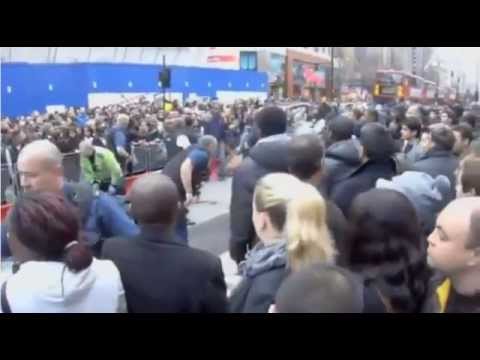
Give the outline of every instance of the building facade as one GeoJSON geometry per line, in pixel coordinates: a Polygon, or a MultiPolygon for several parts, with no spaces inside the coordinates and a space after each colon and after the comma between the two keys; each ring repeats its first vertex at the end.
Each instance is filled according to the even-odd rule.
{"type": "Polygon", "coordinates": [[[44,111],[50,107],[63,106],[91,107],[118,103],[140,96],[152,97],[162,94],[162,85],[159,79],[164,55],[167,65],[172,69],[171,84],[167,91],[167,99],[183,101],[216,98],[225,103],[231,103],[237,99],[254,98],[265,99],[268,94],[268,80],[265,72],[241,70],[239,52],[232,54],[227,49],[211,48],[70,48],[24,48],[13,47],[1,49],[1,116],[15,116],[28,114],[35,110],[44,111]]]}
{"type": "Polygon", "coordinates": [[[34,47],[2,47],[1,51],[2,73],[2,114],[18,114],[28,110],[29,106],[20,106],[21,99],[32,98],[34,110],[43,110],[43,103],[67,101],[68,105],[89,106],[119,102],[123,98],[140,94],[153,96],[161,91],[158,74],[164,61],[172,70],[173,87],[167,92],[170,98],[184,100],[197,97],[215,97],[222,101],[231,102],[238,98],[274,96],[278,98],[302,96],[315,99],[326,92],[328,82],[331,47],[34,47]],[[82,88],[88,93],[69,97],[66,101],[64,96],[82,88]],[[75,84],[64,80],[75,79],[75,84]],[[38,103],[39,98],[48,99],[38,103]]]}

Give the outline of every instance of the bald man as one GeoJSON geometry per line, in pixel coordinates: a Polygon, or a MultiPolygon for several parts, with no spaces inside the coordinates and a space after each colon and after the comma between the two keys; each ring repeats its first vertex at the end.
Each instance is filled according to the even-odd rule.
{"type": "Polygon", "coordinates": [[[436,288],[436,303],[435,310],[448,313],[461,313],[480,312],[480,197],[468,197],[454,200],[442,211],[438,217],[435,229],[428,239],[428,262],[435,269],[449,277],[436,288]]]}
{"type": "Polygon", "coordinates": [[[129,312],[138,313],[223,313],[227,310],[226,287],[220,259],[204,251],[191,248],[182,240],[177,237],[174,230],[180,199],[177,188],[173,181],[165,175],[152,173],[144,176],[135,182],[128,196],[131,203],[131,210],[140,227],[140,234],[134,237],[109,239],[104,245],[102,254],[104,258],[112,260],[120,271],[126,295],[129,312]]]}
{"type": "MultiPolygon", "coordinates": [[[[18,158],[17,167],[21,185],[24,191],[43,191],[63,193],[70,202],[79,209],[84,237],[94,253],[98,255],[103,239],[115,236],[130,236],[138,233],[138,228],[114,198],[102,192],[94,192],[90,186],[83,184],[66,183],[63,176],[62,155],[57,147],[48,140],[37,140],[25,146],[20,153],[18,158]]],[[[7,244],[6,239],[8,235],[6,228],[2,224],[2,235],[1,239],[2,249],[2,257],[11,256],[7,244]]]]}

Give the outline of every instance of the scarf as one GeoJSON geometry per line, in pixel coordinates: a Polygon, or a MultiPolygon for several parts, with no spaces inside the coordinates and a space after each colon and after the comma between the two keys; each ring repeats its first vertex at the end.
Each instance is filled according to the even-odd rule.
{"type": "Polygon", "coordinates": [[[248,252],[244,261],[239,266],[240,275],[248,277],[253,277],[264,272],[274,269],[284,267],[287,265],[287,256],[286,241],[282,240],[274,244],[266,246],[262,243],[258,244],[248,252]]]}

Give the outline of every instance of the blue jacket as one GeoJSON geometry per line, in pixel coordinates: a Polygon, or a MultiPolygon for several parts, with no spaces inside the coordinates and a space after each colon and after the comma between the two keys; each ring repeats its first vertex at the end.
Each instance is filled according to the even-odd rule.
{"type": "MultiPolygon", "coordinates": [[[[137,235],[139,231],[138,227],[116,200],[111,196],[100,191],[98,194],[93,197],[85,209],[80,209],[84,214],[82,221],[82,230],[86,240],[89,245],[94,245],[100,240],[118,236],[128,237],[137,235]]],[[[1,246],[1,258],[12,256],[7,242],[8,230],[6,224],[1,224],[1,236],[0,240],[1,246]]],[[[64,186],[65,196],[76,206],[80,205],[75,202],[76,193],[71,184],[67,183],[64,186]]]]}
{"type": "Polygon", "coordinates": [[[217,114],[214,114],[211,120],[205,124],[204,131],[205,135],[213,135],[219,142],[221,141],[225,141],[226,133],[226,125],[224,120],[221,115],[217,114]]]}
{"type": "Polygon", "coordinates": [[[82,113],[75,117],[75,121],[76,125],[82,128],[85,127],[86,123],[87,123],[88,119],[87,115],[84,113],[82,113]]]}

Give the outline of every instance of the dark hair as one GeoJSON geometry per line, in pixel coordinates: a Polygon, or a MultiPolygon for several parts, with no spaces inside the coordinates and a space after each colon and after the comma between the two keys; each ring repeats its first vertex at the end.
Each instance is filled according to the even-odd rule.
{"type": "Polygon", "coordinates": [[[189,127],[193,126],[194,122],[194,120],[191,116],[187,116],[185,119],[185,124],[188,128],[189,127]]]}
{"type": "Polygon", "coordinates": [[[339,116],[331,121],[328,126],[330,131],[330,137],[333,142],[339,142],[337,141],[347,140],[351,138],[353,134],[355,122],[349,118],[343,116],[339,116]]]}
{"type": "Polygon", "coordinates": [[[379,118],[378,112],[374,109],[368,109],[366,115],[367,121],[374,122],[378,122],[378,116],[379,118]]]}
{"type": "Polygon", "coordinates": [[[395,151],[395,145],[391,134],[386,127],[380,124],[376,123],[368,123],[361,127],[360,134],[360,141],[364,149],[365,155],[370,159],[386,159],[393,155],[395,151]]]}
{"type": "Polygon", "coordinates": [[[275,301],[277,312],[282,313],[361,313],[363,310],[363,286],[359,280],[351,273],[347,270],[339,267],[323,264],[315,264],[292,274],[283,282],[277,293],[275,301]]]}
{"type": "Polygon", "coordinates": [[[353,110],[353,114],[354,118],[358,121],[363,116],[363,112],[359,109],[357,109],[357,108],[353,110]]]}
{"type": "Polygon", "coordinates": [[[354,200],[351,207],[349,217],[352,226],[350,237],[350,256],[349,263],[352,270],[357,271],[363,274],[367,286],[371,285],[377,288],[389,301],[394,312],[419,312],[425,299],[430,275],[426,261],[426,247],[415,209],[408,199],[400,192],[384,189],[373,189],[357,196],[354,200]]]}
{"type": "Polygon", "coordinates": [[[261,137],[265,137],[273,135],[285,133],[287,128],[287,116],[285,112],[281,109],[277,107],[271,106],[263,109],[258,112],[255,117],[255,122],[259,129],[261,137]]]}
{"type": "Polygon", "coordinates": [[[324,154],[324,148],[321,139],[316,135],[309,134],[305,135],[296,136],[289,142],[287,161],[290,172],[295,176],[302,180],[309,180],[321,167],[322,161],[324,154]]]}
{"type": "Polygon", "coordinates": [[[9,228],[14,238],[33,251],[46,261],[61,261],[72,271],[77,272],[85,269],[92,263],[93,258],[89,249],[81,240],[79,235],[80,225],[78,213],[65,197],[57,194],[44,192],[33,192],[24,194],[18,198],[9,216],[9,228]]]}
{"type": "Polygon", "coordinates": [[[431,136],[432,141],[435,147],[440,150],[451,151],[455,144],[455,137],[452,130],[446,126],[435,126],[430,130],[431,136]]]}
{"type": "Polygon", "coordinates": [[[473,129],[469,124],[465,122],[461,122],[461,123],[453,127],[452,130],[455,131],[459,132],[463,140],[469,139],[468,140],[470,144],[473,140],[474,136],[473,135],[473,129]]]}
{"type": "Polygon", "coordinates": [[[480,159],[474,157],[472,158],[467,158],[464,162],[462,168],[461,182],[463,191],[465,192],[469,192],[474,189],[476,196],[480,196],[480,159]]]}
{"type": "Polygon", "coordinates": [[[469,113],[462,117],[462,122],[466,122],[467,123],[473,128],[477,127],[476,126],[477,121],[477,117],[473,114],[471,113],[469,113]]]}
{"type": "Polygon", "coordinates": [[[405,125],[411,132],[416,131],[417,133],[416,138],[420,138],[421,136],[422,124],[420,120],[418,118],[414,117],[409,117],[404,120],[403,125],[405,125]]]}

